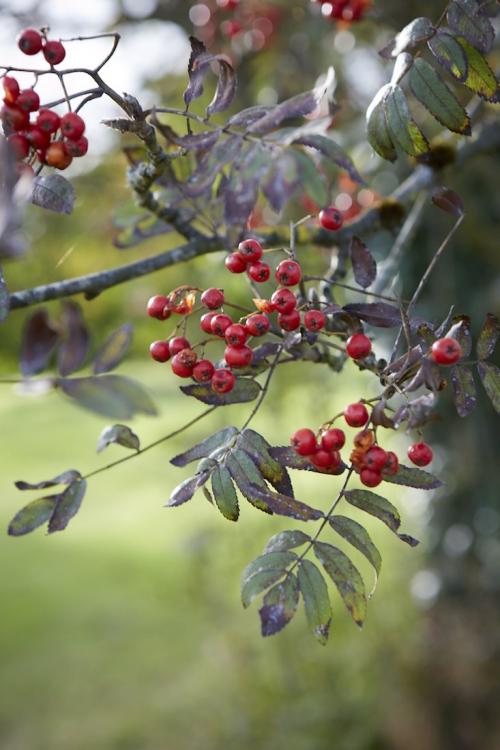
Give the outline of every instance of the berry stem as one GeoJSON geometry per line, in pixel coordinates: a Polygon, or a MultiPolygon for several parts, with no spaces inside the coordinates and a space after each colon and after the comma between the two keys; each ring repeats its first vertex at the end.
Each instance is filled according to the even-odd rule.
{"type": "Polygon", "coordinates": [[[267,394],[270,384],[272,378],[277,366],[278,366],[279,360],[283,350],[283,346],[280,345],[267,374],[265,381],[258,399],[250,414],[241,429],[242,432],[245,428],[246,429],[257,413],[267,394]]]}

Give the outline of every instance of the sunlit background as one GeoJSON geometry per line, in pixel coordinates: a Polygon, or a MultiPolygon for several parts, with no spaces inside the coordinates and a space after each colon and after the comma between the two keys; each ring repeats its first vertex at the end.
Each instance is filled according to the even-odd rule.
{"type": "MultiPolygon", "coordinates": [[[[82,510],[63,534],[0,540],[0,746],[5,750],[215,750],[237,747],[247,750],[495,750],[499,747],[500,655],[500,510],[497,419],[482,396],[475,416],[461,423],[445,394],[439,422],[431,429],[436,458],[432,469],[448,483],[437,495],[399,488],[386,495],[400,508],[405,530],[423,541],[412,551],[375,520],[367,525],[383,556],[382,576],[361,633],[333,594],[334,616],[329,645],[323,648],[310,636],[302,611],[282,634],[263,640],[259,634],[257,607],[244,611],[239,600],[239,574],[272,534],[296,524],[262,515],[246,504],[237,526],[224,521],[201,497],[178,509],[163,509],[171,489],[188,474],[169,465],[169,457],[220,426],[244,421],[244,407],[231,407],[196,425],[191,432],[92,480],[82,510]]],[[[21,27],[49,25],[57,39],[118,30],[123,40],[102,75],[118,91],[133,93],[145,105],[181,106],[191,32],[230,56],[239,70],[239,105],[270,104],[306,89],[333,63],[336,73],[336,98],[341,107],[335,137],[348,149],[368,182],[361,190],[342,174],[331,200],[352,217],[395,188],[408,167],[383,165],[365,144],[362,112],[389,73],[375,51],[413,15],[436,14],[433,1],[410,8],[391,0],[376,2],[372,17],[382,22],[336,27],[306,1],[245,1],[239,30],[214,1],[90,0],[83,2],[13,0],[0,3],[0,63],[25,64],[14,40],[21,27]]],[[[72,218],[53,216],[31,207],[25,220],[26,255],[4,266],[9,289],[15,290],[129,262],[175,245],[169,234],[127,251],[113,246],[116,220],[130,205],[119,139],[99,121],[116,115],[116,106],[103,97],[86,108],[90,153],[64,173],[75,183],[78,199],[72,218]]],[[[85,472],[123,455],[117,446],[96,457],[95,443],[107,420],[81,410],[55,393],[34,399],[0,383],[0,511],[3,529],[24,500],[12,482],[43,480],[71,467],[85,472]]],[[[144,319],[145,299],[183,283],[220,285],[221,256],[213,255],[119,287],[83,306],[96,346],[110,330],[130,320],[135,328],[132,355],[119,370],[146,384],[159,408],[159,418],[137,418],[130,423],[145,444],[178,427],[199,412],[199,405],[181,397],[173,377],[146,357],[148,341],[157,337],[154,321],[144,319]]],[[[476,333],[486,310],[499,313],[499,261],[493,228],[500,215],[495,158],[487,157],[471,162],[465,174],[450,174],[447,184],[462,193],[469,216],[449,255],[437,272],[422,303],[428,317],[444,317],[452,303],[474,316],[476,333]]],[[[255,426],[274,444],[283,443],[298,425],[319,423],[373,386],[351,364],[345,377],[303,363],[279,375],[255,426]]],[[[449,225],[449,218],[428,210],[405,260],[397,288],[411,290],[449,225]]],[[[0,331],[0,376],[15,377],[24,312],[15,312],[0,331]]],[[[335,491],[331,478],[297,476],[297,496],[325,508],[335,491]]],[[[109,50],[109,40],[68,43],[67,65],[92,67],[109,50]]],[[[393,236],[385,231],[372,240],[375,252],[386,253],[393,236]]],[[[245,294],[237,278],[226,281],[233,299],[245,294]]],[[[402,434],[390,446],[403,454],[411,438],[402,434]]],[[[61,92],[45,81],[42,99],[58,98],[61,92]]],[[[352,556],[369,582],[372,571],[355,551],[352,556]]],[[[72,92],[89,85],[75,75],[72,92]]],[[[280,218],[269,212],[262,217],[271,224],[280,218]]]]}

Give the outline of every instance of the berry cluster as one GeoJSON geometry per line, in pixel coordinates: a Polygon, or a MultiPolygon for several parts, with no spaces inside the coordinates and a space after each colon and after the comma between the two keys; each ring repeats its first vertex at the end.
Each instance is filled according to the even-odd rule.
{"type": "Polygon", "coordinates": [[[361,21],[365,12],[371,5],[371,0],[312,0],[312,2],[321,5],[322,14],[329,19],[347,22],[354,22],[361,21]]]}
{"type": "MultiPolygon", "coordinates": [[[[88,141],[84,134],[86,124],[77,113],[69,112],[61,117],[50,108],[40,108],[40,98],[34,88],[21,89],[16,78],[5,74],[2,80],[4,92],[3,106],[0,112],[0,117],[8,140],[17,159],[32,164],[36,159],[39,163],[63,170],[70,165],[74,157],[82,157],[88,152],[88,141]]],[[[41,51],[52,67],[62,61],[65,56],[65,49],[61,42],[48,40],[35,30],[28,29],[19,34],[18,47],[27,55],[33,55],[41,51]]]]}

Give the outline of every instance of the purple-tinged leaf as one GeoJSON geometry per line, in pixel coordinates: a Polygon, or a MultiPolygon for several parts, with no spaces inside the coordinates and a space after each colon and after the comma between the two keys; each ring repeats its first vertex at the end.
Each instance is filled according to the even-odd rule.
{"type": "Polygon", "coordinates": [[[475,408],[477,403],[476,390],[473,374],[469,368],[462,366],[455,366],[451,368],[450,375],[453,391],[453,398],[457,412],[460,417],[467,417],[475,408]]]}
{"type": "Polygon", "coordinates": [[[306,616],[309,625],[314,635],[321,645],[326,645],[328,638],[330,626],[332,618],[332,612],[326,583],[320,571],[316,565],[309,560],[305,559],[300,561],[298,572],[298,580],[300,591],[303,597],[306,616]]]}
{"type": "Polygon", "coordinates": [[[70,182],[60,174],[52,173],[35,177],[32,189],[31,202],[35,205],[58,213],[71,214],[73,209],[76,197],[75,192],[70,182]]]}
{"type": "Polygon", "coordinates": [[[369,287],[374,281],[377,275],[377,265],[375,260],[365,244],[356,236],[352,236],[350,246],[350,254],[353,270],[355,280],[358,285],[365,289],[369,287]]]}
{"type": "Polygon", "coordinates": [[[445,187],[437,187],[432,192],[431,198],[433,203],[442,210],[454,216],[459,217],[464,214],[464,206],[461,197],[454,191],[445,187]]]}
{"type": "Polygon", "coordinates": [[[295,553],[288,551],[274,552],[261,555],[247,565],[243,572],[241,582],[241,597],[244,608],[248,607],[256,596],[285,575],[287,567],[295,563],[298,558],[295,553]]]}
{"type": "Polygon", "coordinates": [[[58,369],[60,374],[65,377],[77,370],[83,365],[88,352],[89,344],[89,336],[80,306],[76,303],[71,301],[63,301],[62,322],[64,333],[64,337],[60,344],[58,349],[57,360],[58,369]]]}
{"type": "Polygon", "coordinates": [[[491,50],[495,36],[494,28],[488,18],[482,14],[479,6],[476,0],[454,0],[449,6],[447,12],[447,21],[450,28],[458,34],[463,36],[475,47],[482,52],[487,53],[491,50]]]}
{"type": "Polygon", "coordinates": [[[273,513],[267,502],[258,497],[255,492],[255,488],[262,490],[266,490],[267,486],[255,463],[249,455],[240,449],[234,449],[228,456],[225,463],[241,494],[255,507],[260,510],[269,514],[273,513]]]}
{"type": "Polygon", "coordinates": [[[26,322],[23,333],[21,347],[20,364],[23,375],[30,376],[38,373],[45,369],[48,364],[51,357],[59,340],[59,332],[51,325],[47,311],[43,308],[38,310],[30,316],[26,322]]]}
{"type": "Polygon", "coordinates": [[[212,99],[206,110],[207,116],[224,111],[229,107],[233,100],[236,92],[237,84],[236,74],[231,64],[222,56],[218,55],[211,58],[217,61],[219,66],[218,80],[216,90],[212,99]]]}
{"type": "Polygon", "coordinates": [[[176,507],[191,500],[197,489],[204,485],[210,475],[210,471],[205,471],[197,474],[193,477],[187,479],[180,483],[172,492],[169,499],[164,507],[176,507]]]}
{"type": "Polygon", "coordinates": [[[185,150],[204,150],[212,148],[219,138],[222,132],[221,128],[212,129],[198,133],[189,134],[184,136],[178,135],[169,125],[162,123],[157,119],[156,114],[151,115],[151,122],[154,126],[162,135],[168,143],[173,144],[185,150]]]}
{"type": "Polygon", "coordinates": [[[477,345],[476,349],[478,358],[482,360],[489,358],[493,354],[500,332],[500,323],[498,319],[495,315],[488,313],[478,337],[477,345]]]}
{"type": "Polygon", "coordinates": [[[439,488],[444,485],[440,480],[430,473],[419,468],[409,467],[400,464],[398,472],[391,476],[384,477],[385,481],[393,484],[407,486],[423,490],[431,490],[439,488]]]}
{"type": "Polygon", "coordinates": [[[294,193],[300,183],[297,173],[297,164],[293,156],[285,151],[283,155],[273,163],[265,182],[261,186],[263,193],[272,209],[277,213],[281,212],[294,193]]]}
{"type": "Polygon", "coordinates": [[[235,427],[230,426],[220,430],[181,454],[176,456],[170,460],[170,463],[177,467],[183,467],[194,461],[210,456],[215,450],[228,447],[234,442],[234,438],[238,432],[235,427]]]}
{"type": "Polygon", "coordinates": [[[96,451],[100,452],[106,448],[109,444],[117,444],[130,449],[138,451],[140,450],[140,441],[138,437],[128,426],[121,424],[116,424],[105,427],[101,433],[98,440],[96,451]]]}
{"type": "Polygon", "coordinates": [[[496,412],[500,414],[500,369],[493,364],[488,362],[478,362],[478,370],[481,381],[486,392],[496,412]]]}
{"type": "Polygon", "coordinates": [[[292,619],[297,609],[299,601],[299,588],[297,579],[294,574],[289,574],[284,581],[273,586],[264,597],[263,605],[259,611],[261,623],[261,632],[264,637],[275,634],[282,630],[292,619]]]}
{"type": "Polygon", "coordinates": [[[48,526],[48,533],[65,530],[70,520],[75,516],[79,509],[86,491],[87,483],[85,479],[81,478],[73,482],[58,496],[56,504],[48,526]]]}
{"type": "MultiPolygon", "coordinates": [[[[400,514],[394,505],[384,498],[368,490],[351,490],[344,493],[344,497],[350,504],[380,520],[403,541],[411,546],[416,546],[418,541],[407,535],[398,534],[401,523],[400,514]]],[[[394,483],[404,483],[402,482],[395,482],[394,479],[397,475],[385,479],[394,483]]],[[[430,489],[430,487],[422,487],[422,489],[430,489]]]]}
{"type": "Polygon", "coordinates": [[[292,148],[289,152],[297,162],[297,168],[298,176],[302,190],[306,192],[313,202],[319,206],[327,204],[329,196],[329,192],[324,177],[313,160],[302,150],[292,148]]]}
{"type": "Polygon", "coordinates": [[[386,402],[381,400],[373,407],[371,415],[371,421],[374,426],[381,426],[387,428],[394,429],[394,422],[392,418],[385,412],[386,406],[386,402]]]}
{"type": "Polygon", "coordinates": [[[256,464],[263,477],[279,492],[285,495],[294,496],[293,487],[286,468],[272,457],[270,453],[271,446],[267,442],[260,434],[250,429],[245,429],[238,439],[238,445],[250,455],[252,459],[256,464]]]}
{"type": "Polygon", "coordinates": [[[311,520],[317,520],[324,516],[323,512],[308,505],[280,493],[274,492],[265,487],[254,485],[250,485],[250,490],[252,497],[266,504],[275,514],[293,518],[304,521],[311,520]]]}
{"type": "Polygon", "coordinates": [[[419,17],[410,22],[407,26],[402,29],[397,36],[388,43],[378,54],[385,59],[396,58],[401,53],[414,48],[422,42],[427,40],[433,36],[435,29],[430,19],[425,17],[419,17]]]}
{"type": "MultiPolygon", "coordinates": [[[[270,448],[270,455],[283,465],[289,468],[320,473],[324,473],[326,472],[321,472],[312,465],[307,458],[296,453],[294,449],[288,446],[278,446],[270,448]]],[[[346,467],[344,463],[334,472],[331,473],[336,476],[340,475],[344,472],[346,467]]]]}
{"type": "Polygon", "coordinates": [[[394,423],[396,430],[403,422],[407,421],[407,429],[415,429],[421,427],[429,422],[432,417],[436,401],[436,397],[434,393],[430,393],[423,395],[416,399],[404,403],[397,411],[394,416],[394,423]]]}
{"type": "Polygon", "coordinates": [[[96,377],[69,378],[67,379],[61,378],[55,381],[55,385],[80,406],[102,415],[113,419],[126,420],[131,418],[137,413],[143,413],[151,415],[158,413],[150,396],[138,382],[122,376],[112,375],[105,375],[96,377]]]}
{"type": "Polygon", "coordinates": [[[81,477],[81,473],[76,470],[68,470],[49,480],[45,480],[37,483],[29,483],[21,480],[15,482],[16,488],[20,490],[34,490],[43,489],[56,486],[60,484],[70,484],[81,477]]]}
{"type": "Polygon", "coordinates": [[[334,515],[329,517],[329,523],[332,529],[365,556],[375,570],[375,582],[370,596],[374,592],[380,573],[382,558],[378,549],[374,544],[365,528],[360,524],[352,519],[341,515],[334,515]]]}
{"type": "Polygon", "coordinates": [[[281,348],[281,344],[270,342],[266,342],[258,346],[253,350],[254,355],[252,362],[258,362],[272,356],[275,356],[281,348]]]}
{"type": "Polygon", "coordinates": [[[251,125],[269,113],[272,108],[271,106],[257,105],[245,109],[230,117],[227,122],[227,126],[234,127],[243,127],[245,128],[251,125]]]}
{"type": "Polygon", "coordinates": [[[95,356],[93,370],[96,375],[108,372],[114,369],[125,357],[131,345],[133,328],[132,325],[127,323],[112,332],[95,356]]]}
{"type": "Polygon", "coordinates": [[[221,406],[239,403],[245,403],[255,400],[261,391],[261,387],[255,380],[244,378],[237,379],[233,390],[227,393],[221,394],[214,392],[209,385],[195,384],[180,387],[181,391],[186,395],[191,396],[204,403],[210,405],[221,406]]]}
{"type": "Polygon", "coordinates": [[[405,393],[411,392],[417,390],[423,385],[433,392],[439,391],[443,386],[443,379],[441,375],[441,368],[432,361],[426,358],[422,358],[420,366],[414,376],[407,385],[403,389],[405,393]]]}
{"type": "Polygon", "coordinates": [[[349,155],[334,141],[330,138],[321,134],[307,134],[293,141],[293,143],[306,146],[315,149],[332,161],[339,167],[347,172],[352,180],[360,184],[364,184],[364,180],[360,175],[349,155]]]}
{"type": "Polygon", "coordinates": [[[370,325],[383,328],[401,327],[401,313],[399,309],[393,305],[382,302],[376,303],[356,303],[345,305],[343,310],[352,315],[356,316],[370,325]]]}
{"type": "Polygon", "coordinates": [[[387,118],[385,108],[385,102],[391,90],[391,84],[386,84],[377,93],[367,109],[366,117],[368,141],[376,153],[384,159],[391,161],[395,161],[397,157],[397,153],[391,133],[388,126],[387,118]]]}
{"type": "Polygon", "coordinates": [[[0,323],[4,321],[8,315],[10,303],[10,299],[8,289],[2,272],[2,268],[0,266],[0,323]]]}
{"type": "Polygon", "coordinates": [[[401,356],[385,368],[384,374],[390,374],[399,373],[415,364],[421,360],[424,354],[423,349],[420,345],[411,348],[407,354],[401,356]]]}
{"type": "Polygon", "coordinates": [[[460,345],[462,352],[462,357],[466,357],[470,354],[472,347],[471,322],[469,316],[461,315],[453,318],[451,326],[446,333],[444,337],[455,339],[460,345]]]}
{"type": "Polygon", "coordinates": [[[213,497],[216,505],[224,517],[231,521],[237,521],[239,516],[239,507],[237,495],[235,487],[229,471],[224,465],[219,465],[213,471],[211,475],[211,481],[213,497]]]}
{"type": "Polygon", "coordinates": [[[188,64],[188,69],[189,83],[183,95],[185,106],[189,107],[190,103],[201,96],[203,93],[203,80],[205,75],[208,70],[209,66],[208,62],[202,65],[197,64],[198,60],[208,53],[204,44],[193,36],[190,36],[191,52],[188,64]]]}
{"type": "Polygon", "coordinates": [[[364,582],[359,572],[347,555],[335,546],[321,542],[314,542],[314,553],[334,582],[347,609],[358,626],[362,627],[366,616],[367,604],[365,587],[364,582]]]}
{"type": "Polygon", "coordinates": [[[299,530],[286,530],[277,533],[272,537],[269,540],[265,548],[264,553],[272,552],[285,551],[290,549],[294,549],[305,544],[311,540],[310,536],[299,530]]]}
{"type": "Polygon", "coordinates": [[[224,204],[224,219],[230,225],[245,225],[257,201],[259,186],[259,180],[256,176],[245,179],[243,175],[237,171],[233,170],[227,182],[221,183],[221,187],[224,204]]]}
{"type": "Polygon", "coordinates": [[[60,495],[53,495],[34,500],[19,510],[11,521],[8,527],[8,534],[11,536],[21,536],[31,532],[49,520],[53,514],[56,503],[60,495]]]}

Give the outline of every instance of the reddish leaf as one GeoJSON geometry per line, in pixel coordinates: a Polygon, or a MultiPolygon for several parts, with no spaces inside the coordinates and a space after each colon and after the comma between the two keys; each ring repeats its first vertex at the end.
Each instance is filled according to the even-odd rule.
{"type": "Polygon", "coordinates": [[[353,236],[351,240],[350,249],[350,253],[354,276],[356,283],[365,289],[371,285],[377,276],[377,265],[375,260],[365,244],[358,238],[358,237],[353,236]]]}
{"type": "Polygon", "coordinates": [[[59,339],[59,333],[50,323],[48,314],[46,310],[42,308],[29,317],[25,325],[22,339],[20,363],[22,373],[28,376],[36,374],[42,371],[47,366],[57,344],[59,339]]]}
{"type": "Polygon", "coordinates": [[[440,209],[457,217],[464,215],[464,206],[462,200],[458,194],[454,191],[445,187],[436,187],[432,193],[432,202],[440,209]]]}

